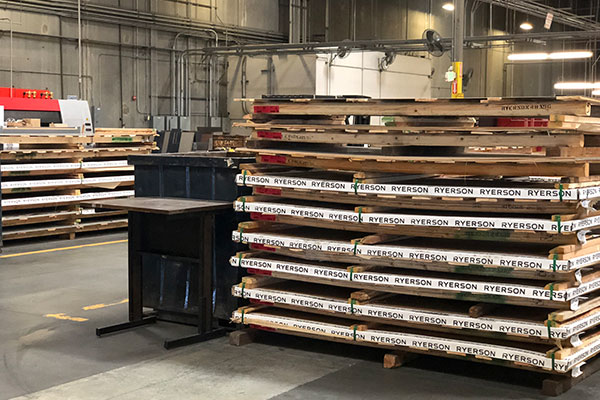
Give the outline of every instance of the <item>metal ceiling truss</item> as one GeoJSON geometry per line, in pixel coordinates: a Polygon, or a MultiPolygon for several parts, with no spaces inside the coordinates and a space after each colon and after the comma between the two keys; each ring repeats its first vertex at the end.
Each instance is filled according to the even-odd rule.
{"type": "Polygon", "coordinates": [[[554,22],[559,23],[574,28],[586,31],[600,30],[600,24],[589,15],[581,16],[562,8],[557,8],[542,4],[532,0],[478,0],[483,2],[517,11],[525,14],[543,18],[550,12],[554,15],[554,22]]]}

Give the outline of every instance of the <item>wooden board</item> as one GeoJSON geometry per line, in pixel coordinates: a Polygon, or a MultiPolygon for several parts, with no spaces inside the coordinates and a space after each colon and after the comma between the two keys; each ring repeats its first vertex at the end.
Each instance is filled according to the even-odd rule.
{"type": "Polygon", "coordinates": [[[253,112],[257,114],[300,115],[354,115],[377,116],[465,116],[469,117],[484,116],[519,117],[547,117],[552,114],[583,116],[590,116],[592,107],[599,104],[596,100],[584,98],[559,98],[487,99],[468,99],[460,100],[456,99],[448,100],[444,99],[400,100],[324,100],[316,99],[301,102],[287,101],[255,100],[253,104],[253,112]]]}
{"type": "MultiPolygon", "coordinates": [[[[521,134],[539,135],[551,133],[556,134],[565,134],[575,137],[574,133],[580,133],[579,130],[570,128],[566,129],[560,128],[538,127],[533,126],[529,127],[509,127],[487,126],[455,126],[449,123],[442,122],[438,125],[432,126],[423,125],[415,126],[409,124],[405,125],[377,125],[357,124],[353,125],[341,124],[326,124],[322,125],[301,123],[295,124],[283,124],[276,120],[266,123],[249,121],[242,123],[233,123],[234,127],[250,128],[256,131],[282,131],[299,133],[304,132],[308,133],[331,132],[353,134],[391,134],[396,135],[410,133],[419,133],[424,135],[429,134],[435,136],[441,133],[462,135],[466,133],[472,133],[476,135],[504,134],[506,135],[521,134]]],[[[415,122],[422,118],[414,118],[415,122]]],[[[558,117],[567,117],[565,116],[555,116],[558,117]]]]}
{"type": "Polygon", "coordinates": [[[442,133],[433,135],[419,134],[380,134],[370,133],[362,134],[358,133],[312,132],[293,132],[259,131],[255,130],[250,137],[255,140],[296,143],[334,143],[382,146],[451,146],[474,147],[517,146],[543,146],[547,147],[568,146],[583,146],[583,139],[581,135],[570,135],[564,134],[554,135],[550,134],[542,135],[522,134],[502,135],[446,134],[442,133]]]}
{"type": "Polygon", "coordinates": [[[92,143],[92,136],[70,135],[54,135],[50,134],[44,135],[7,135],[0,133],[0,144],[39,144],[43,145],[54,144],[66,144],[70,145],[75,144],[87,144],[92,143]]]}
{"type": "Polygon", "coordinates": [[[396,173],[419,174],[431,174],[497,176],[548,176],[571,177],[586,177],[590,175],[590,163],[600,163],[600,158],[554,157],[497,157],[493,156],[485,157],[442,157],[392,156],[353,155],[333,153],[304,152],[282,149],[272,150],[243,148],[239,150],[257,154],[257,162],[267,164],[286,165],[292,167],[316,168],[334,170],[396,173]]]}

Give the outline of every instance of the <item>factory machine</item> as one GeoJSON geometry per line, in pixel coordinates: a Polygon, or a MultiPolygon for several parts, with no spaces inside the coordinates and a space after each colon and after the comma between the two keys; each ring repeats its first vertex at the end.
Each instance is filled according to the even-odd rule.
{"type": "Polygon", "coordinates": [[[53,98],[53,93],[47,90],[40,90],[9,88],[0,88],[0,107],[4,107],[4,121],[12,119],[14,120],[27,119],[41,119],[41,126],[48,126],[51,124],[64,124],[71,128],[78,127],[83,127],[83,131],[85,135],[93,135],[94,132],[90,110],[88,102],[83,100],[59,100],[53,98]]]}

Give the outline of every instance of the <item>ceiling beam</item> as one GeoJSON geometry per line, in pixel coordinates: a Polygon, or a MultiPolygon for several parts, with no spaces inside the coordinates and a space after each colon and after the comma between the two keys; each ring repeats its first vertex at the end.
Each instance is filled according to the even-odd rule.
{"type": "Polygon", "coordinates": [[[600,24],[594,20],[587,18],[587,16],[580,16],[571,12],[541,4],[530,0],[479,0],[486,3],[510,9],[529,15],[535,16],[544,19],[549,12],[554,15],[554,22],[578,29],[588,31],[596,30],[600,29],[600,24]]]}

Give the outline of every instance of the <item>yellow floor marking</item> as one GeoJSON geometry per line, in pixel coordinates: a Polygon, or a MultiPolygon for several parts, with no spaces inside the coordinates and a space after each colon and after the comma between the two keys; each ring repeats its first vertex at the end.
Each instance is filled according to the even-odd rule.
{"type": "Polygon", "coordinates": [[[82,309],[86,311],[100,309],[117,305],[128,303],[129,299],[125,299],[118,302],[117,302],[106,304],[100,303],[102,304],[97,304],[83,307],[82,309]]]}
{"type": "Polygon", "coordinates": [[[57,314],[48,314],[44,315],[45,317],[58,319],[61,320],[65,320],[77,322],[84,322],[89,320],[86,318],[76,317],[72,317],[67,315],[63,313],[59,313],[57,314]]]}
{"type": "Polygon", "coordinates": [[[0,255],[0,259],[7,258],[11,258],[29,255],[41,254],[54,252],[71,250],[89,247],[94,247],[114,244],[125,243],[129,240],[126,239],[122,240],[112,241],[106,242],[74,246],[59,248],[43,250],[12,254],[0,255]]]}

